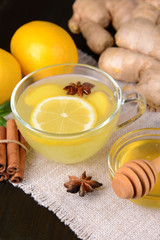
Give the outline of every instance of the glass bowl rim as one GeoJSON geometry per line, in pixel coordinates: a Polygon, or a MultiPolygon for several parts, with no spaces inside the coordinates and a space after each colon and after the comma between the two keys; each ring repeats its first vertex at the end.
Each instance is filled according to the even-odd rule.
{"type": "Polygon", "coordinates": [[[77,137],[82,135],[84,134],[91,133],[97,130],[102,128],[106,125],[112,120],[119,110],[121,106],[122,100],[122,92],[119,86],[116,82],[109,74],[98,68],[87,64],[75,63],[64,63],[60,64],[56,64],[47,66],[34,71],[23,77],[22,78],[18,83],[13,90],[11,97],[11,106],[12,112],[13,114],[20,123],[28,129],[32,131],[33,132],[50,137],[63,138],[77,137]],[[51,133],[39,130],[33,127],[22,119],[18,113],[16,109],[15,102],[15,97],[17,92],[19,88],[28,78],[37,73],[48,68],[56,67],[60,67],[61,66],[78,66],[88,68],[96,71],[108,78],[114,86],[117,94],[117,100],[118,98],[116,105],[117,105],[115,110],[112,114],[111,116],[110,116],[104,121],[100,124],[92,128],[81,132],[66,134],[61,134],[51,133]]]}
{"type": "MultiPolygon", "coordinates": [[[[115,141],[113,145],[111,147],[108,154],[108,168],[109,172],[113,178],[115,172],[115,168],[114,170],[111,164],[111,157],[109,157],[113,154],[115,147],[117,147],[121,141],[126,138],[126,137],[131,136],[136,133],[138,133],[144,131],[148,132],[149,131],[159,130],[160,132],[160,128],[156,127],[145,127],[147,128],[142,128],[130,131],[123,135],[115,141]]],[[[160,197],[160,196],[154,195],[149,193],[143,198],[147,198],[149,199],[154,197],[156,200],[156,198],[159,199],[160,197]]],[[[160,134],[143,134],[146,136],[155,135],[160,136],[160,134]]],[[[138,136],[136,137],[141,137],[142,135],[138,136]]],[[[131,139],[130,137],[129,139],[131,139]]],[[[123,144],[122,145],[123,147],[123,144]]],[[[114,165],[115,167],[115,164],[114,165]]]]}

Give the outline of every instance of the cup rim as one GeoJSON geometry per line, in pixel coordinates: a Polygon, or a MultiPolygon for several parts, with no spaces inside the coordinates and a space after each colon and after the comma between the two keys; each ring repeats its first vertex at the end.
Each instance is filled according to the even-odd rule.
{"type": "Polygon", "coordinates": [[[34,71],[23,77],[18,83],[13,90],[11,97],[11,107],[13,115],[17,118],[20,123],[33,132],[49,137],[64,138],[76,137],[80,136],[84,134],[91,133],[97,130],[102,128],[106,125],[112,120],[119,110],[122,102],[122,92],[119,86],[116,82],[109,74],[98,68],[87,64],[75,63],[65,63],[61,64],[56,64],[47,66],[34,71]],[[36,73],[46,69],[49,68],[55,67],[59,67],[62,66],[78,66],[88,68],[97,71],[101,74],[108,78],[114,86],[117,94],[117,105],[115,110],[109,118],[108,118],[104,121],[98,125],[90,129],[80,132],[67,134],[63,134],[51,133],[36,129],[22,119],[16,110],[15,101],[16,94],[20,86],[30,77],[36,73]]]}

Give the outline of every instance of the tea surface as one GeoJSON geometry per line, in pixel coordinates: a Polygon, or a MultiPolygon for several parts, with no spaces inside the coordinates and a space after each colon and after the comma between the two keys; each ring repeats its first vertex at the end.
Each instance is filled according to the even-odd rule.
{"type": "MultiPolygon", "coordinates": [[[[96,116],[95,117],[96,119],[95,124],[90,124],[90,128],[94,127],[99,124],[106,120],[114,112],[116,107],[116,103],[112,92],[107,86],[101,83],[96,81],[92,78],[89,78],[82,75],[70,74],[64,75],[59,76],[49,77],[36,82],[27,87],[20,97],[17,104],[18,113],[25,121],[33,126],[31,118],[33,111],[37,105],[41,103],[42,101],[46,101],[46,99],[58,97],[62,100],[66,95],[67,97],[66,99],[72,95],[67,95],[67,92],[63,88],[71,83],[77,83],[78,81],[82,83],[89,82],[95,86],[91,89],[91,93],[88,95],[83,94],[80,98],[77,94],[73,96],[84,100],[84,106],[86,102],[92,106],[96,116]],[[64,96],[62,97],[59,96],[64,96]]],[[[76,109],[75,105],[70,103],[67,107],[73,112],[73,108],[76,109]]],[[[46,114],[44,117],[47,121],[47,117],[49,118],[48,120],[50,121],[49,115],[46,114]]],[[[63,116],[66,120],[68,113],[64,113],[63,116]]],[[[38,124],[33,127],[37,128],[38,124]]],[[[67,133],[67,131],[67,130],[63,132],[67,133]]],[[[72,131],[76,133],[76,130],[72,131]]],[[[92,113],[92,118],[94,118],[93,115],[92,113]]],[[[63,102],[67,102],[64,100],[63,102]]],[[[59,103],[62,105],[63,103],[59,103]]],[[[55,132],[51,130],[51,132],[55,132]]],[[[77,132],[79,131],[81,130],[77,130],[77,132]]],[[[57,103],[58,105],[58,100],[57,103]]],[[[78,104],[77,107],[78,109],[78,104]]]]}

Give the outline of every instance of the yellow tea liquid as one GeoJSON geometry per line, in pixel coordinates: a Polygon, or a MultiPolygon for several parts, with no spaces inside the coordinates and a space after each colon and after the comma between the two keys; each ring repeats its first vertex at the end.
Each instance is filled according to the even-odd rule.
{"type": "MultiPolygon", "coordinates": [[[[109,138],[113,132],[116,128],[116,124],[118,120],[119,114],[118,112],[108,124],[90,134],[87,133],[81,134],[78,137],[72,136],[66,138],[64,137],[51,136],[50,134],[37,132],[36,134],[32,132],[26,128],[19,122],[19,127],[22,133],[30,145],[39,152],[43,155],[50,159],[54,160],[58,162],[67,163],[75,163],[84,160],[88,158],[98,151],[105,143],[109,138]]],[[[36,89],[40,88],[40,86],[46,86],[47,84],[51,84],[50,86],[55,84],[61,89],[57,91],[58,96],[63,90],[62,95],[67,95],[63,88],[73,82],[76,83],[80,81],[81,83],[88,82],[94,85],[91,91],[91,94],[87,95],[84,94],[82,98],[89,102],[92,106],[93,105],[97,112],[97,121],[95,127],[102,123],[113,114],[116,108],[116,103],[114,93],[105,85],[97,81],[93,78],[86,77],[85,75],[73,74],[62,75],[45,78],[36,82],[35,82],[26,88],[19,98],[17,104],[18,113],[23,120],[31,126],[31,115],[34,108],[36,104],[37,98],[39,102],[46,97],[51,97],[50,88],[49,91],[49,95],[44,91],[36,92],[36,89]],[[97,109],[97,104],[101,99],[93,95],[98,92],[102,92],[107,98],[107,111],[104,115],[103,111],[104,105],[102,100],[97,109]],[[35,90],[35,94],[31,94],[34,92],[35,90]]]]}
{"type": "MultiPolygon", "coordinates": [[[[33,101],[33,105],[28,105],[25,100],[30,93],[35,89],[42,85],[44,86],[50,84],[55,84],[61,87],[62,91],[65,86],[68,85],[73,82],[73,83],[77,83],[79,80],[81,83],[88,82],[94,84],[94,86],[91,91],[92,91],[90,95],[91,95],[95,92],[100,91],[104,93],[105,93],[108,98],[108,102],[109,106],[107,107],[111,110],[105,116],[99,119],[99,117],[97,123],[98,125],[102,122],[115,111],[116,105],[114,97],[112,91],[105,85],[99,82],[95,82],[95,80],[91,78],[86,77],[82,75],[81,76],[79,75],[69,74],[66,76],[65,74],[61,76],[51,77],[50,77],[43,79],[32,84],[27,88],[25,90],[20,97],[17,104],[18,113],[26,122],[30,124],[30,117],[32,112],[35,105],[33,101]]],[[[87,99],[87,95],[84,94],[82,98],[87,99]]],[[[43,92],[40,94],[44,95],[48,93],[43,92]]],[[[68,92],[64,91],[63,95],[67,95],[66,93],[68,92]]],[[[99,99],[96,100],[99,101],[99,99]]],[[[58,95],[59,97],[59,92],[58,95]]]]}
{"type": "MultiPolygon", "coordinates": [[[[160,140],[158,139],[143,139],[145,140],[141,140],[133,142],[127,145],[121,150],[117,156],[117,159],[120,159],[119,166],[116,167],[118,168],[128,161],[135,159],[146,159],[150,161],[151,161],[159,156],[160,156],[160,140]]],[[[153,189],[147,196],[133,201],[142,205],[152,207],[160,207],[160,174],[159,172],[158,180],[153,189]]]]}

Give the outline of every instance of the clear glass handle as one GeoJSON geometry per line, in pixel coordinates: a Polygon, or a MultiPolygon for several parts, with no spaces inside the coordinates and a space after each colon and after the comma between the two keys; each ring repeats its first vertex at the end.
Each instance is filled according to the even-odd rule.
{"type": "Polygon", "coordinates": [[[141,115],[143,115],[146,109],[146,103],[144,97],[139,93],[135,91],[127,91],[123,93],[122,104],[120,119],[124,118],[126,119],[129,115],[129,119],[127,120],[125,120],[116,127],[119,129],[126,126],[131,123],[138,119],[141,115]]]}

